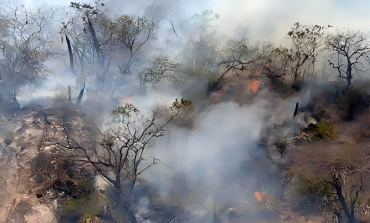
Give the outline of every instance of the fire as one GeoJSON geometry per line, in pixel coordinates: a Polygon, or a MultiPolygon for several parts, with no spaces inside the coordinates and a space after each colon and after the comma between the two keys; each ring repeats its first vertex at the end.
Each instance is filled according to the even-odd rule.
{"type": "Polygon", "coordinates": [[[259,192],[255,192],[255,194],[254,194],[258,201],[262,202],[262,194],[259,192]]]}
{"type": "Polygon", "coordinates": [[[254,94],[258,89],[260,84],[260,81],[257,79],[252,79],[251,84],[251,90],[254,94]]]}
{"type": "Polygon", "coordinates": [[[121,99],[122,104],[123,103],[132,104],[133,101],[131,97],[123,97],[125,98],[121,99]]]}

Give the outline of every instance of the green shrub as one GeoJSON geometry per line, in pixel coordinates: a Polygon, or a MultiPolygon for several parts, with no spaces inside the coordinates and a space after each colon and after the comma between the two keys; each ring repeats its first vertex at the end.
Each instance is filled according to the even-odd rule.
{"type": "Polygon", "coordinates": [[[321,191],[320,192],[321,195],[327,197],[329,199],[331,199],[334,194],[333,191],[332,185],[328,183],[323,183],[323,186],[321,191]]]}
{"type": "Polygon", "coordinates": [[[100,207],[99,201],[95,193],[79,198],[72,198],[66,199],[64,206],[62,208],[62,214],[66,216],[72,216],[81,215],[81,214],[86,218],[97,216],[99,213],[99,205],[100,207]]]}
{"type": "Polygon", "coordinates": [[[304,194],[308,192],[310,188],[309,189],[310,185],[308,180],[300,180],[296,183],[298,184],[295,186],[296,193],[297,192],[300,194],[304,194]]]}
{"type": "Polygon", "coordinates": [[[14,139],[14,135],[15,135],[13,131],[11,129],[7,128],[6,128],[2,131],[1,136],[3,138],[4,142],[7,146],[12,143],[14,139]]]}
{"type": "Polygon", "coordinates": [[[85,191],[87,195],[80,197],[81,196],[76,196],[66,199],[64,205],[62,206],[61,213],[64,216],[79,216],[84,219],[89,218],[95,217],[93,216],[98,216],[101,210],[104,205],[104,200],[101,195],[98,191],[94,190],[94,186],[88,181],[83,180],[75,181],[75,186],[74,191],[76,192],[80,190],[85,191]]]}
{"type": "Polygon", "coordinates": [[[335,134],[335,130],[334,126],[328,123],[327,121],[323,120],[324,121],[320,121],[315,130],[315,136],[324,138],[327,137],[333,137],[335,134]]]}

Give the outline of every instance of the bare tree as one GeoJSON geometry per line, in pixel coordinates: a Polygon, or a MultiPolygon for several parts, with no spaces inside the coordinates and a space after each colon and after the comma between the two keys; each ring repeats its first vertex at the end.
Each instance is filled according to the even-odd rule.
{"type": "Polygon", "coordinates": [[[117,18],[112,18],[109,14],[109,12],[99,0],[94,7],[89,4],[79,3],[71,3],[71,7],[75,14],[69,19],[67,23],[63,23],[61,30],[62,38],[66,37],[71,67],[74,66],[73,70],[75,70],[85,79],[88,74],[95,73],[99,83],[103,84],[108,80],[112,80],[115,84],[122,85],[122,75],[130,73],[130,68],[133,62],[133,58],[140,48],[153,36],[158,25],[153,21],[142,17],[123,15],[117,18]]]}
{"type": "MultiPolygon", "coordinates": [[[[291,31],[289,31],[286,37],[292,41],[292,48],[289,49],[281,47],[277,49],[278,55],[283,57],[284,69],[289,68],[289,74],[292,78],[292,86],[295,87],[299,82],[301,80],[305,78],[304,70],[304,66],[307,62],[309,67],[306,76],[310,76],[313,77],[315,72],[315,63],[318,56],[321,51],[325,49],[325,43],[326,31],[327,27],[323,26],[315,25],[312,26],[302,25],[298,23],[295,23],[291,31]]],[[[283,73],[288,74],[284,70],[283,73]]]]}
{"type": "MultiPolygon", "coordinates": [[[[174,54],[174,57],[165,55],[154,56],[151,64],[143,69],[139,74],[141,84],[150,87],[155,87],[162,79],[166,79],[172,82],[184,82],[191,78],[198,78],[210,82],[217,78],[217,72],[214,71],[218,69],[217,62],[217,46],[216,29],[219,17],[219,15],[211,10],[206,10],[193,16],[187,28],[188,35],[182,39],[178,34],[172,21],[170,21],[171,29],[180,41],[178,44],[182,44],[185,50],[182,51],[178,54],[174,54]]],[[[168,40],[167,44],[171,45],[172,41],[168,40]]]]}
{"type": "Polygon", "coordinates": [[[216,28],[219,20],[219,15],[211,10],[206,10],[199,14],[196,14],[192,17],[189,25],[188,30],[189,35],[185,38],[183,42],[185,50],[180,54],[184,66],[184,70],[189,77],[199,78],[207,81],[214,80],[217,76],[217,72],[214,71],[218,69],[217,62],[217,58],[219,54],[217,48],[219,40],[216,37],[216,28]]]}
{"type": "Polygon", "coordinates": [[[231,40],[225,49],[221,60],[218,64],[223,70],[222,74],[214,81],[210,83],[210,89],[213,90],[219,89],[221,85],[228,82],[236,77],[240,76],[242,72],[246,71],[252,75],[256,73],[260,73],[264,68],[268,62],[271,56],[271,52],[273,49],[273,45],[267,42],[257,43],[253,45],[248,43],[246,37],[246,33],[244,33],[241,39],[231,40]]]}
{"type": "Polygon", "coordinates": [[[29,10],[22,5],[12,5],[9,3],[5,14],[1,16],[1,20],[7,23],[7,24],[0,40],[0,47],[1,45],[3,59],[1,61],[1,79],[4,81],[13,85],[13,95],[15,99],[18,87],[23,84],[31,83],[38,79],[45,79],[50,72],[44,63],[47,57],[52,55],[51,47],[53,43],[53,37],[50,29],[53,23],[57,9],[51,6],[40,6],[33,10],[29,10]]]}
{"type": "Polygon", "coordinates": [[[325,145],[325,151],[322,151],[322,146],[315,146],[311,145],[310,148],[316,147],[311,151],[297,152],[293,162],[298,162],[291,165],[291,169],[302,182],[309,188],[311,193],[319,197],[324,196],[334,204],[339,203],[339,208],[333,208],[338,216],[343,211],[345,215],[351,223],[355,223],[355,213],[365,205],[359,198],[368,199],[368,195],[364,192],[369,189],[370,184],[368,172],[370,174],[369,157],[369,151],[366,145],[357,146],[345,143],[339,149],[335,146],[325,145]]]}
{"type": "Polygon", "coordinates": [[[142,16],[142,17],[124,15],[120,17],[115,21],[115,28],[117,36],[115,37],[117,42],[119,46],[125,46],[129,50],[130,54],[129,58],[125,65],[118,65],[121,74],[127,74],[130,72],[130,68],[132,64],[132,60],[135,54],[149,39],[155,32],[158,27],[156,23],[152,20],[150,20],[142,16]]]}
{"type": "Polygon", "coordinates": [[[90,166],[110,184],[116,188],[118,201],[122,191],[130,191],[134,188],[138,176],[150,167],[156,164],[162,163],[162,161],[153,157],[146,157],[145,152],[151,145],[154,138],[163,136],[169,123],[183,112],[192,107],[192,102],[184,99],[180,101],[176,100],[169,109],[164,108],[154,111],[150,117],[145,117],[131,104],[124,104],[111,112],[113,119],[108,123],[109,129],[103,133],[99,129],[97,138],[93,139],[89,142],[83,141],[83,136],[79,137],[79,127],[72,124],[62,123],[59,129],[63,129],[64,133],[54,133],[49,129],[56,129],[52,126],[44,133],[49,136],[45,137],[49,144],[53,144],[58,145],[65,149],[66,153],[65,157],[77,163],[81,166],[90,166]],[[56,142],[52,140],[55,134],[60,134],[56,142]]]}
{"type": "Polygon", "coordinates": [[[329,36],[327,40],[327,47],[332,53],[333,51],[333,56],[328,60],[330,65],[338,71],[339,77],[345,79],[347,82],[347,87],[346,89],[347,91],[352,84],[352,82],[355,73],[362,73],[368,68],[362,63],[369,62],[370,44],[368,35],[365,34],[359,31],[353,31],[349,30],[345,31],[339,31],[337,30],[336,34],[329,36]]]}
{"type": "Polygon", "coordinates": [[[155,56],[150,67],[145,68],[139,73],[139,77],[141,81],[141,85],[144,85],[150,87],[155,88],[158,83],[163,79],[166,79],[172,82],[184,82],[188,79],[188,75],[184,71],[184,65],[171,59],[167,56],[159,55],[161,56],[155,56]]]}
{"type": "Polygon", "coordinates": [[[316,59],[324,47],[326,31],[326,27],[317,25],[312,26],[301,25],[297,22],[287,36],[288,39],[292,40],[293,47],[289,49],[284,47],[275,48],[271,43],[259,43],[253,44],[249,43],[246,35],[248,30],[244,30],[240,38],[229,41],[222,54],[222,58],[219,64],[224,70],[219,78],[211,84],[211,88],[218,89],[221,82],[227,82],[234,78],[240,76],[244,70],[251,75],[263,73],[270,78],[285,78],[291,75],[293,82],[292,84],[294,88],[300,80],[309,76],[313,76],[316,71],[315,66],[316,59]],[[308,63],[308,75],[304,71],[304,65],[308,63]]]}

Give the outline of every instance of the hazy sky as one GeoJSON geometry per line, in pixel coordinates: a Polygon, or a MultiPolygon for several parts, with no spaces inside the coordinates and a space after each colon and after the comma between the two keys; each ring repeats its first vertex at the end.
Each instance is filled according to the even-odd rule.
{"type": "MultiPolygon", "coordinates": [[[[365,32],[369,32],[370,28],[367,24],[370,19],[370,13],[367,12],[370,8],[370,1],[366,0],[271,0],[137,0],[133,1],[125,0],[104,0],[107,6],[125,13],[132,14],[143,14],[149,5],[160,5],[161,10],[173,15],[180,14],[185,17],[189,17],[206,9],[210,9],[219,14],[222,21],[219,26],[222,33],[226,35],[231,34],[237,25],[248,25],[250,32],[252,38],[257,39],[272,41],[278,44],[284,40],[284,36],[289,30],[294,23],[299,22],[303,24],[331,25],[337,28],[345,28],[359,29],[365,32]]],[[[24,0],[25,4],[30,5],[34,5],[44,2],[51,4],[69,5],[71,0],[24,0]]],[[[87,3],[93,3],[97,0],[83,0],[87,3]]]]}

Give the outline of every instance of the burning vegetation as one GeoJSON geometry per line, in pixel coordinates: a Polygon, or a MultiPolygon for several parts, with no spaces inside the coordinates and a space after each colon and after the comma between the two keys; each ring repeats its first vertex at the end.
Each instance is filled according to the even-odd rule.
{"type": "Polygon", "coordinates": [[[370,39],[366,33],[349,29],[335,29],[331,26],[294,24],[285,36],[291,45],[277,47],[271,42],[253,42],[244,28],[231,38],[219,38],[220,15],[208,9],[187,18],[175,20],[169,14],[159,18],[155,16],[161,14],[160,5],[152,5],[141,15],[116,13],[110,2],[99,1],[92,4],[73,1],[68,8],[45,5],[28,7],[10,2],[1,6],[0,25],[0,186],[0,222],[128,222],[132,223],[171,222],[213,223],[228,222],[312,222],[368,222],[370,207],[370,152],[368,144],[370,137],[370,112],[369,77],[370,39]]]}

